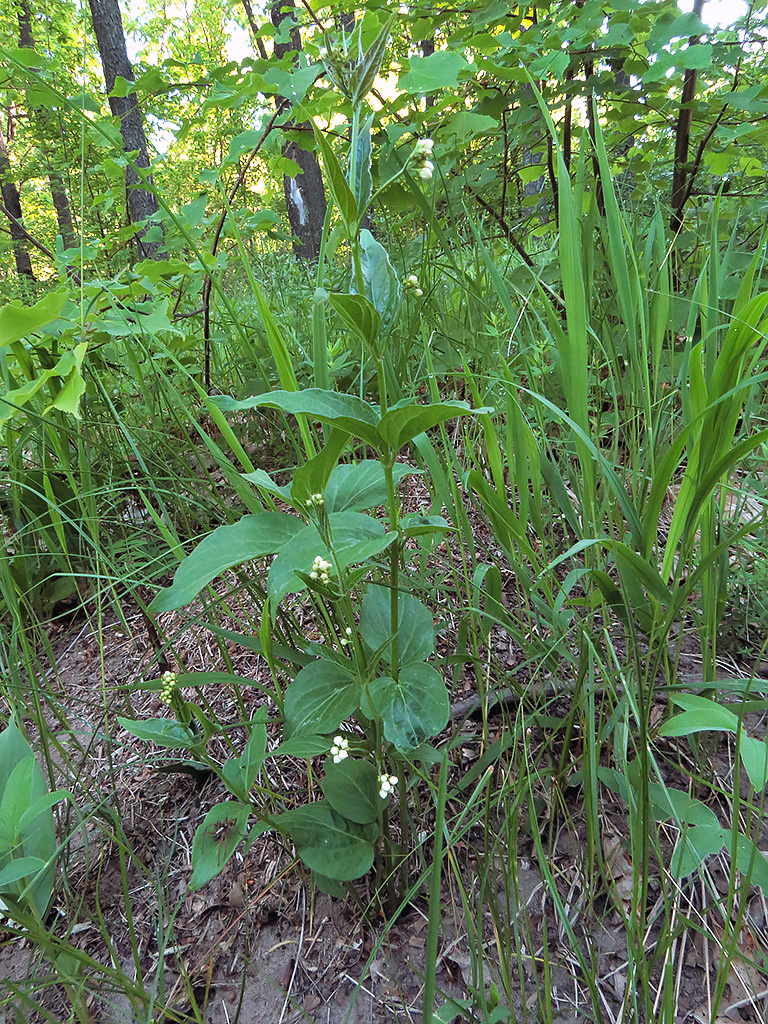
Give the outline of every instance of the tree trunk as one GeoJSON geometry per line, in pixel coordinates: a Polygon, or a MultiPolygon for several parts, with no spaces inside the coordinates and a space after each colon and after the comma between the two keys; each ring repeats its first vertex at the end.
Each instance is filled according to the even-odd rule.
{"type": "Polygon", "coordinates": [[[24,286],[35,281],[35,276],[32,268],[30,256],[26,245],[26,237],[23,227],[23,218],[19,191],[14,180],[5,141],[0,133],[0,194],[2,195],[3,211],[8,220],[13,246],[16,270],[24,286]]]}
{"type": "MultiPolygon", "coordinates": [[[[679,114],[675,134],[675,144],[671,198],[671,207],[670,228],[673,234],[677,235],[682,227],[684,208],[688,195],[688,168],[687,164],[692,124],[692,105],[696,95],[697,79],[697,71],[694,67],[685,70],[679,114]]],[[[694,0],[693,14],[700,19],[703,11],[704,0],[694,0]]],[[[689,46],[700,44],[700,36],[696,35],[689,38],[689,46]]]]}
{"type": "MultiPolygon", "coordinates": [[[[319,254],[322,232],[326,211],[326,200],[321,170],[314,150],[301,149],[295,140],[289,138],[282,150],[283,155],[295,161],[303,172],[295,177],[284,176],[284,190],[289,221],[294,238],[293,247],[296,256],[316,260],[319,254]]],[[[276,31],[274,57],[279,60],[289,52],[301,50],[301,42],[293,0],[276,0],[271,6],[271,19],[276,31]],[[290,28],[288,42],[279,41],[286,27],[290,28]],[[289,27],[282,24],[287,17],[292,21],[289,27]]],[[[309,121],[295,127],[301,131],[313,133],[309,121]]]]}
{"type": "MultiPolygon", "coordinates": [[[[148,168],[150,164],[141,112],[135,97],[131,95],[124,97],[111,95],[118,75],[131,83],[134,79],[133,69],[128,57],[121,15],[118,0],[89,0],[93,23],[102,64],[106,89],[112,115],[118,118],[125,151],[138,153],[126,170],[128,209],[131,222],[137,225],[148,221],[137,233],[137,243],[142,257],[159,257],[163,245],[156,241],[143,241],[148,226],[157,225],[163,230],[157,219],[158,206],[153,192],[139,186],[139,176],[135,168],[148,168]]],[[[151,188],[152,182],[151,174],[143,178],[151,188]]]]}
{"type": "MultiPolygon", "coordinates": [[[[49,184],[59,232],[65,249],[75,247],[76,241],[70,203],[62,173],[54,167],[54,157],[51,151],[51,137],[55,126],[48,110],[43,107],[36,107],[29,104],[29,109],[36,126],[40,148],[44,155],[48,171],[49,184]]],[[[35,45],[29,0],[17,0],[19,31],[19,47],[35,50],[35,45]]]]}

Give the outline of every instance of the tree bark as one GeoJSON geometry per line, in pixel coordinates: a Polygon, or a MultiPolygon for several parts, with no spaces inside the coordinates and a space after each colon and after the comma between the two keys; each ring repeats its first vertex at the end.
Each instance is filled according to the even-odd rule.
{"type": "MultiPolygon", "coordinates": [[[[303,150],[294,139],[288,139],[282,150],[283,155],[295,161],[301,169],[301,173],[294,177],[284,175],[284,191],[289,221],[294,238],[293,247],[296,256],[314,260],[318,258],[326,209],[326,200],[321,169],[314,150],[303,150]]],[[[274,48],[274,57],[279,60],[292,51],[298,53],[301,49],[301,40],[293,0],[277,0],[271,4],[270,13],[272,22],[277,32],[274,48]],[[279,41],[286,27],[283,23],[287,17],[290,21],[288,42],[279,41]]],[[[295,127],[311,134],[312,130],[309,121],[295,127]]]]}
{"type": "Polygon", "coordinates": [[[3,207],[6,213],[12,240],[16,270],[24,286],[36,280],[32,267],[29,252],[26,245],[26,237],[23,227],[23,218],[19,190],[14,180],[7,149],[4,141],[0,133],[0,190],[3,207]]]}
{"type": "MultiPolygon", "coordinates": [[[[692,105],[696,95],[697,81],[697,70],[689,67],[685,72],[679,114],[675,134],[675,144],[671,198],[671,207],[670,228],[673,234],[677,235],[682,227],[684,207],[688,197],[688,174],[689,170],[687,165],[692,123],[692,105]]],[[[703,10],[704,0],[694,0],[693,12],[700,20],[703,10]]],[[[700,37],[696,35],[689,38],[689,46],[700,44],[700,37]]]]}
{"type": "MultiPolygon", "coordinates": [[[[70,203],[64,179],[61,173],[55,166],[51,143],[54,126],[49,112],[43,107],[29,105],[30,114],[34,118],[39,144],[47,165],[49,184],[59,232],[65,249],[75,247],[76,241],[70,203]]],[[[19,29],[19,47],[34,50],[36,49],[32,27],[31,9],[28,0],[17,0],[17,9],[19,29]]]]}
{"type": "MultiPolygon", "coordinates": [[[[118,0],[89,0],[93,24],[101,60],[108,99],[112,115],[119,119],[121,133],[126,153],[137,152],[126,170],[126,180],[129,218],[134,225],[144,224],[137,233],[137,244],[142,257],[157,257],[162,254],[162,242],[144,240],[148,227],[156,225],[163,229],[157,217],[158,205],[152,190],[139,186],[140,179],[136,167],[147,169],[150,165],[141,112],[134,94],[123,97],[111,95],[118,75],[129,82],[134,82],[133,68],[128,57],[121,15],[118,0]]],[[[141,176],[151,188],[152,175],[141,176]]]]}

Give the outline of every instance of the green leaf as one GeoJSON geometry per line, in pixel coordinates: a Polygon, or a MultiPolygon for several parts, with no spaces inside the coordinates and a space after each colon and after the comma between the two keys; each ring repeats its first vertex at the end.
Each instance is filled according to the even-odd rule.
{"type": "Polygon", "coordinates": [[[437,404],[425,405],[406,405],[392,408],[382,417],[379,426],[379,434],[391,447],[396,452],[415,437],[444,421],[461,416],[483,414],[494,411],[489,408],[472,409],[465,401],[452,401],[437,404]]]}
{"type": "MultiPolygon", "coordinates": [[[[337,466],[330,475],[324,494],[326,510],[330,513],[348,511],[361,511],[386,504],[387,500],[386,480],[383,467],[378,460],[363,460],[358,463],[337,466]]],[[[397,462],[393,467],[393,474],[395,486],[406,476],[419,471],[397,462]]]]}
{"type": "Polygon", "coordinates": [[[401,753],[407,753],[418,747],[426,740],[438,734],[447,724],[450,711],[448,693],[441,675],[432,666],[422,663],[404,665],[397,680],[383,676],[371,683],[364,695],[361,707],[365,716],[383,719],[385,736],[401,753]]]}
{"type": "Polygon", "coordinates": [[[392,14],[385,21],[376,37],[369,47],[362,59],[354,69],[349,79],[349,87],[353,106],[359,104],[367,95],[372,88],[385,54],[390,33],[398,15],[392,14]]]}
{"type": "MultiPolygon", "coordinates": [[[[319,659],[299,671],[292,683],[285,689],[285,734],[289,738],[303,734],[333,733],[341,723],[357,710],[360,701],[361,685],[352,673],[351,663],[348,671],[325,659],[319,659]]],[[[327,743],[322,750],[327,751],[327,743]]]]}
{"type": "Polygon", "coordinates": [[[172,585],[156,595],[148,609],[155,614],[178,608],[190,602],[210,582],[228,568],[248,560],[273,554],[283,547],[305,527],[301,519],[287,514],[278,512],[265,512],[245,516],[235,524],[218,527],[195,548],[181,563],[176,571],[172,585]]]}
{"type": "MultiPolygon", "coordinates": [[[[41,919],[45,917],[52,895],[55,871],[56,840],[52,810],[42,804],[49,793],[44,777],[31,748],[11,717],[7,726],[0,734],[0,800],[8,815],[18,815],[15,821],[8,821],[6,825],[16,837],[15,855],[36,858],[50,865],[47,871],[35,882],[26,897],[41,919]],[[13,792],[15,785],[10,781],[18,765],[29,761],[18,780],[24,783],[22,792],[13,792]],[[28,811],[37,805],[44,808],[30,821],[28,811]]],[[[0,850],[0,870],[10,862],[10,852],[0,850]]],[[[20,894],[22,890],[20,883],[15,891],[20,894]]]]}
{"type": "Polygon", "coordinates": [[[247,803],[249,794],[256,780],[265,757],[267,737],[266,728],[266,709],[262,708],[257,710],[251,722],[251,733],[241,756],[237,758],[230,758],[223,764],[222,773],[225,782],[232,793],[247,803]]]}
{"type": "MultiPolygon", "coordinates": [[[[432,612],[411,594],[399,593],[398,598],[398,646],[399,664],[423,661],[435,652],[435,636],[432,612]]],[[[386,587],[370,586],[362,602],[359,623],[360,633],[364,641],[373,652],[383,648],[382,658],[391,665],[391,591],[386,587]]]]}
{"type": "Polygon", "coordinates": [[[378,354],[377,341],[381,321],[378,312],[365,296],[349,293],[329,293],[329,302],[337,312],[347,327],[365,344],[376,354],[378,354]]]}
{"type": "MultiPolygon", "coordinates": [[[[360,256],[365,296],[377,312],[381,320],[380,333],[382,338],[386,337],[394,326],[399,315],[402,301],[402,289],[399,278],[392,265],[386,250],[367,229],[362,229],[359,234],[360,256]]],[[[350,293],[356,293],[357,287],[354,278],[350,283],[350,293]]]]}
{"type": "Polygon", "coordinates": [[[680,825],[706,825],[713,828],[720,827],[717,817],[710,808],[684,791],[668,787],[664,787],[657,783],[651,783],[648,788],[654,819],[658,821],[664,821],[672,818],[680,825]]]}
{"type": "Polygon", "coordinates": [[[310,758],[328,753],[330,744],[326,737],[312,734],[301,734],[286,740],[271,752],[269,756],[290,756],[300,758],[310,758]]]}
{"type": "Polygon", "coordinates": [[[670,871],[675,878],[683,878],[695,871],[707,856],[717,853],[721,850],[725,840],[724,832],[719,826],[707,825],[699,825],[684,830],[681,834],[671,860],[670,871]]]}
{"type": "Polygon", "coordinates": [[[455,89],[458,84],[459,74],[469,69],[469,64],[460,53],[452,51],[438,51],[425,57],[412,56],[409,62],[410,66],[409,71],[399,77],[397,89],[414,94],[418,94],[455,89]]]}
{"type": "Polygon", "coordinates": [[[372,762],[354,758],[348,758],[336,764],[329,759],[326,765],[326,773],[321,783],[322,791],[334,810],[349,820],[362,825],[378,821],[380,799],[378,795],[379,783],[376,768],[372,762]]]}
{"type": "Polygon", "coordinates": [[[360,126],[358,135],[355,174],[355,182],[351,181],[348,173],[347,179],[354,194],[358,210],[362,212],[366,208],[371,196],[372,188],[371,165],[372,146],[371,141],[371,127],[374,116],[372,112],[363,121],[360,126]]]}
{"type": "Polygon", "coordinates": [[[659,729],[659,735],[670,737],[674,737],[702,731],[719,731],[736,732],[738,725],[738,718],[733,712],[709,699],[690,694],[674,694],[670,697],[675,703],[687,709],[663,723],[659,729]]]}
{"type": "Polygon", "coordinates": [[[251,808],[234,801],[224,801],[211,808],[196,831],[192,848],[192,858],[193,870],[189,885],[191,891],[199,889],[222,871],[246,833],[251,808]]]}
{"type": "MultiPolygon", "coordinates": [[[[325,492],[327,483],[342,452],[348,443],[349,435],[343,431],[332,429],[324,445],[318,454],[296,469],[290,488],[291,500],[301,507],[312,494],[325,492]]],[[[329,511],[340,511],[337,509],[329,511]]]]}
{"type": "Polygon", "coordinates": [[[405,537],[420,536],[435,533],[444,533],[454,529],[444,517],[439,515],[430,515],[426,516],[418,513],[408,513],[400,518],[401,531],[405,537]]]}
{"type": "Polygon", "coordinates": [[[274,820],[278,827],[289,835],[293,841],[298,855],[308,867],[331,879],[343,881],[353,880],[367,873],[372,865],[374,856],[373,843],[377,836],[377,829],[372,826],[361,826],[347,820],[336,813],[327,801],[322,800],[275,816],[274,820]]]}
{"type": "Polygon", "coordinates": [[[67,291],[52,291],[33,306],[28,307],[15,302],[0,308],[0,347],[7,346],[24,339],[58,318],[69,298],[67,291]]]}
{"type": "Polygon", "coordinates": [[[740,872],[749,880],[749,884],[759,886],[764,894],[768,894],[768,861],[765,856],[752,840],[743,834],[739,834],[736,841],[737,845],[737,865],[740,872]]]}
{"type": "Polygon", "coordinates": [[[355,396],[314,388],[308,388],[298,392],[277,390],[242,400],[236,400],[228,396],[215,396],[210,400],[224,412],[264,407],[278,409],[295,416],[305,415],[322,423],[326,423],[360,439],[378,448],[381,440],[376,429],[380,416],[372,406],[355,396]]]}
{"type": "Polygon", "coordinates": [[[11,892],[14,896],[18,894],[20,887],[15,884],[23,880],[28,876],[37,874],[47,863],[38,857],[26,856],[13,859],[0,870],[0,892],[11,892]]]}
{"type": "Polygon", "coordinates": [[[762,792],[768,784],[768,746],[764,741],[751,737],[742,728],[739,745],[741,758],[753,787],[758,793],[762,792]]]}
{"type": "Polygon", "coordinates": [[[174,749],[179,748],[190,749],[195,746],[198,741],[189,729],[174,719],[158,718],[154,719],[134,720],[118,717],[118,722],[122,728],[139,739],[153,743],[157,745],[174,749]]]}
{"type": "Polygon", "coordinates": [[[326,180],[334,202],[338,210],[350,238],[356,234],[358,214],[358,207],[340,164],[333,150],[323,134],[313,122],[315,137],[322,154],[326,180]]]}
{"type": "MultiPolygon", "coordinates": [[[[307,584],[297,575],[297,571],[309,574],[316,555],[330,561],[330,553],[314,523],[310,523],[292,538],[280,551],[270,567],[268,578],[268,593],[273,610],[287,594],[301,592],[307,584]]],[[[336,556],[342,569],[352,562],[362,561],[379,551],[391,541],[384,533],[383,525],[369,516],[354,512],[346,511],[329,515],[328,521],[332,534],[336,556]]]]}

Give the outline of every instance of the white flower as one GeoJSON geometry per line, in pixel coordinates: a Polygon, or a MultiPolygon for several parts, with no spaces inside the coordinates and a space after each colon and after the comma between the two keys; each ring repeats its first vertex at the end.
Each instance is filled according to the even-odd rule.
{"type": "Polygon", "coordinates": [[[310,578],[318,580],[321,584],[329,584],[330,578],[331,562],[318,555],[314,559],[310,573],[310,578]]]}
{"type": "Polygon", "coordinates": [[[172,695],[178,681],[177,673],[170,671],[164,671],[160,678],[163,685],[160,694],[160,700],[165,704],[170,706],[172,701],[172,695]]]}
{"type": "Polygon", "coordinates": [[[393,775],[388,775],[384,773],[379,776],[380,789],[379,793],[380,799],[386,799],[394,790],[398,783],[398,777],[393,775]]]}
{"type": "Polygon", "coordinates": [[[419,282],[417,276],[414,274],[410,274],[405,280],[407,286],[409,285],[414,287],[418,287],[419,282]]]}
{"type": "Polygon", "coordinates": [[[348,749],[349,744],[347,739],[340,735],[334,737],[330,752],[334,764],[341,762],[349,756],[348,749]]]}
{"type": "Polygon", "coordinates": [[[434,166],[430,160],[426,160],[418,170],[418,174],[421,180],[427,181],[431,180],[433,176],[434,166]]]}
{"type": "Polygon", "coordinates": [[[351,643],[352,631],[351,627],[346,627],[345,632],[345,636],[342,637],[340,641],[341,645],[345,646],[351,643]]]}
{"type": "Polygon", "coordinates": [[[420,287],[416,288],[415,288],[413,293],[416,298],[422,297],[424,293],[422,289],[420,287]]]}

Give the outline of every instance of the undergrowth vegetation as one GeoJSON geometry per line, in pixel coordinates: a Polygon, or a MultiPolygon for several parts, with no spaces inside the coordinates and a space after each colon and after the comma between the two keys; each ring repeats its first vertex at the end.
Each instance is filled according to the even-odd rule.
{"type": "Polygon", "coordinates": [[[440,147],[427,138],[411,142],[385,180],[371,172],[376,143],[367,104],[393,27],[387,20],[359,60],[324,59],[352,115],[332,137],[307,110],[330,199],[317,262],[296,262],[276,241],[258,246],[228,217],[228,265],[219,269],[202,209],[173,213],[165,198],[167,253],[106,277],[73,276],[0,308],[2,556],[0,560],[0,932],[9,945],[27,940],[25,970],[6,979],[6,1019],[106,1021],[127,1005],[133,1020],[205,1021],[208,991],[183,954],[176,927],[186,900],[268,847],[311,896],[351,901],[357,920],[379,930],[368,963],[414,905],[429,915],[417,1016],[424,1021],[555,1021],[569,983],[578,994],[573,1019],[670,1022],[680,1018],[689,950],[704,941],[697,1019],[715,1022],[725,1006],[764,1012],[768,878],[764,797],[768,782],[765,464],[768,441],[765,396],[768,295],[765,237],[721,218],[722,195],[713,197],[695,250],[681,253],[656,195],[626,204],[597,119],[568,156],[535,81],[530,79],[551,144],[556,192],[552,223],[531,266],[477,207],[441,201],[440,147]],[[159,863],[141,856],[131,835],[128,778],[190,779],[196,807],[191,844],[174,832],[159,863]],[[442,991],[439,972],[449,899],[469,952],[462,993],[442,991]],[[61,659],[86,630],[94,641],[101,687],[86,694],[61,659]],[[111,636],[142,637],[141,655],[109,669],[111,636]],[[387,196],[411,195],[417,219],[405,233],[387,196]],[[108,872],[124,929],[118,941],[101,890],[108,872]],[[143,957],[136,896],[154,932],[155,959],[143,957]],[[619,934],[613,983],[601,959],[606,933],[619,934]]]}

